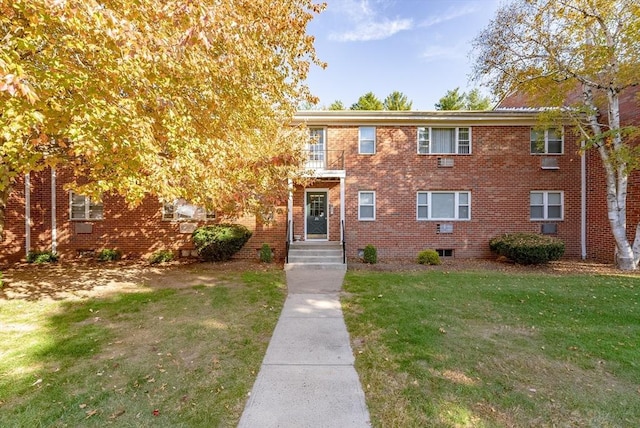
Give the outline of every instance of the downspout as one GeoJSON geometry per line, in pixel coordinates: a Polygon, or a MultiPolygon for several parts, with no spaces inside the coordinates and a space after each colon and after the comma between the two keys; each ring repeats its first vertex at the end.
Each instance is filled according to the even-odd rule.
{"type": "Polygon", "coordinates": [[[25,257],[30,252],[31,248],[31,227],[30,198],[30,192],[31,188],[30,183],[30,175],[25,173],[25,257]]]}
{"type": "Polygon", "coordinates": [[[288,201],[288,217],[287,215],[288,224],[292,226],[289,229],[289,235],[287,238],[289,242],[292,242],[294,234],[293,231],[293,181],[290,179],[288,179],[288,186],[289,190],[288,201]]]}
{"type": "Polygon", "coordinates": [[[585,143],[583,140],[581,143],[581,257],[584,261],[587,257],[587,227],[586,225],[587,198],[586,191],[587,193],[586,176],[586,160],[585,143]]]}
{"type": "Polygon", "coordinates": [[[52,166],[51,171],[51,239],[52,237],[51,251],[56,254],[57,251],[57,239],[56,204],[56,170],[52,166]]]}

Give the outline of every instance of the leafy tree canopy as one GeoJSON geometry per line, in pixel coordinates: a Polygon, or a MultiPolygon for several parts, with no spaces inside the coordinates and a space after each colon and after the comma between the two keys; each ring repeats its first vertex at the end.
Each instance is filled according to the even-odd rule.
{"type": "Polygon", "coordinates": [[[360,97],[357,102],[351,105],[350,110],[383,110],[384,107],[382,102],[377,98],[373,92],[368,92],[360,97]]]}
{"type": "Polygon", "coordinates": [[[640,6],[636,0],[512,0],[500,7],[490,24],[474,41],[475,55],[474,76],[477,81],[484,82],[498,98],[515,93],[527,96],[533,106],[559,107],[548,111],[544,118],[548,121],[570,121],[585,142],[585,149],[593,148],[598,151],[606,172],[608,217],[616,244],[618,266],[623,269],[637,269],[640,258],[640,223],[636,225],[635,239],[631,241],[632,234],[627,228],[627,194],[629,173],[640,167],[640,144],[634,144],[632,136],[637,134],[637,129],[621,122],[620,93],[640,86],[640,6]]]}
{"type": "Polygon", "coordinates": [[[0,215],[12,184],[18,176],[53,165],[72,169],[78,180],[73,187],[89,196],[116,191],[134,205],[150,193],[164,199],[185,198],[197,204],[229,212],[257,211],[287,194],[287,177],[293,177],[304,159],[300,144],[305,141],[303,130],[287,128],[297,105],[303,101],[315,102],[304,83],[311,64],[323,66],[314,53],[313,38],[305,33],[307,24],[323,8],[308,0],[269,0],[267,8],[264,3],[239,0],[148,0],[143,2],[126,0],[0,0],[0,215]]]}
{"type": "Polygon", "coordinates": [[[340,110],[344,110],[346,109],[344,105],[341,100],[335,100],[328,108],[328,110],[332,110],[336,111],[340,110]]]}
{"type": "Polygon", "coordinates": [[[411,110],[412,106],[412,101],[409,101],[406,95],[398,91],[394,91],[385,98],[383,105],[384,110],[389,110],[406,111],[411,110]]]}
{"type": "Polygon", "coordinates": [[[482,96],[477,88],[473,89],[469,93],[461,92],[459,87],[448,91],[435,105],[436,110],[487,110],[491,109],[491,102],[490,97],[482,96]]]}

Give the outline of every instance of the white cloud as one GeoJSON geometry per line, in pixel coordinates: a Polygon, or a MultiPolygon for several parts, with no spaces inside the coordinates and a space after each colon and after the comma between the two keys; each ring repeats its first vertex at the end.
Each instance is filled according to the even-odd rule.
{"type": "Polygon", "coordinates": [[[392,19],[381,17],[379,12],[375,10],[371,0],[343,0],[336,3],[337,7],[334,11],[343,15],[355,27],[351,30],[338,33],[333,33],[329,36],[331,40],[344,42],[361,41],[381,40],[390,37],[399,32],[409,30],[413,28],[413,20],[400,18],[392,19]]]}
{"type": "Polygon", "coordinates": [[[457,9],[451,8],[447,11],[441,15],[433,16],[423,21],[418,24],[419,27],[426,28],[431,27],[444,22],[450,21],[457,18],[475,13],[479,10],[475,5],[468,4],[461,8],[457,9]]]}
{"type": "Polygon", "coordinates": [[[466,59],[468,49],[465,44],[459,42],[458,44],[449,46],[441,45],[432,45],[427,47],[420,56],[423,59],[428,61],[443,60],[443,59],[450,60],[455,60],[466,59]]]}
{"type": "Polygon", "coordinates": [[[413,27],[413,23],[411,19],[403,19],[389,20],[385,19],[380,21],[371,21],[358,24],[355,29],[339,34],[331,34],[330,37],[333,40],[346,42],[351,41],[367,41],[384,39],[390,37],[399,32],[409,30],[413,27]]]}

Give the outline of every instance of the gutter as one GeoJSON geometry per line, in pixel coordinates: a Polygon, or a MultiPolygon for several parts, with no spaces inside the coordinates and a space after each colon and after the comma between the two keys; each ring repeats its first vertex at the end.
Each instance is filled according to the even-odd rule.
{"type": "Polygon", "coordinates": [[[51,251],[55,254],[57,251],[57,230],[56,207],[56,180],[57,176],[55,168],[52,167],[51,170],[51,240],[52,238],[51,251]]]}
{"type": "Polygon", "coordinates": [[[581,257],[583,261],[587,258],[587,235],[586,224],[587,198],[586,191],[587,193],[586,178],[586,160],[585,143],[583,140],[581,143],[582,154],[581,152],[581,257]]]}
{"type": "Polygon", "coordinates": [[[30,193],[31,189],[30,180],[30,175],[25,173],[25,257],[30,252],[31,248],[31,223],[30,200],[30,193]]]}

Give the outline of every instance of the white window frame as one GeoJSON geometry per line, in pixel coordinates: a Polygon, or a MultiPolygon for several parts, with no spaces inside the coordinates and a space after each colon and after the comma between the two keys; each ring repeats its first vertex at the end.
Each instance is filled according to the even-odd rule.
{"type": "Polygon", "coordinates": [[[529,207],[530,217],[530,221],[564,221],[564,192],[556,190],[534,190],[530,192],[529,207]],[[534,194],[543,194],[543,205],[534,205],[537,206],[543,206],[543,217],[539,218],[531,217],[531,207],[533,206],[531,203],[531,196],[534,194]],[[559,205],[549,205],[549,194],[560,194],[560,217],[549,217],[549,207],[559,205]]]}
{"type": "Polygon", "coordinates": [[[417,153],[421,155],[428,155],[432,154],[445,155],[472,155],[472,127],[441,126],[429,127],[425,126],[421,126],[417,128],[417,153]],[[455,129],[455,152],[451,153],[447,152],[438,152],[432,151],[432,146],[431,141],[433,140],[432,131],[434,129],[455,129]],[[460,130],[467,129],[469,137],[468,142],[468,153],[460,153],[460,130]],[[421,139],[421,134],[425,131],[427,131],[428,140],[421,139]],[[427,144],[424,144],[425,140],[427,144]]]}
{"type": "MultiPolygon", "coordinates": [[[[204,219],[200,219],[191,217],[181,217],[176,208],[177,201],[172,202],[166,202],[161,204],[161,210],[162,220],[165,221],[213,221],[216,219],[216,215],[215,211],[206,211],[204,219]],[[168,212],[167,207],[172,206],[171,214],[168,212]]],[[[201,209],[200,206],[196,208],[201,209]]]]}
{"type": "MultiPolygon", "coordinates": [[[[533,128],[530,129],[530,155],[564,155],[564,127],[559,128],[549,128],[544,130],[544,131],[533,128]],[[549,153],[549,131],[556,131],[560,133],[560,153],[549,153]],[[534,145],[534,133],[538,133],[540,132],[544,132],[544,146],[543,151],[533,151],[534,145]]],[[[535,142],[536,146],[543,142],[536,139],[535,142]]]]}
{"type": "MultiPolygon", "coordinates": [[[[86,196],[70,191],[69,194],[69,220],[76,220],[87,221],[104,220],[104,206],[102,202],[96,203],[92,203],[90,197],[86,196]],[[73,210],[74,204],[73,202],[74,196],[84,198],[82,205],[80,205],[84,207],[84,212],[82,217],[74,217],[73,210]],[[101,207],[99,216],[92,217],[92,207],[101,207]]],[[[79,203],[75,205],[80,206],[79,203]]]]}
{"type": "Polygon", "coordinates": [[[376,191],[366,190],[368,191],[358,191],[358,221],[376,221],[376,191]],[[373,207],[373,217],[362,217],[361,210],[362,206],[373,207]],[[361,204],[361,194],[372,194],[373,200],[372,204],[361,204]]]}
{"type": "Polygon", "coordinates": [[[308,155],[307,166],[311,168],[320,169],[324,169],[326,164],[327,149],[326,140],[326,127],[317,126],[315,127],[308,127],[310,140],[307,145],[308,155]],[[314,140],[314,133],[319,134],[322,144],[320,144],[314,140]]]}
{"type": "Polygon", "coordinates": [[[376,154],[377,150],[377,130],[375,126],[361,126],[358,130],[358,154],[372,155],[376,154]],[[363,141],[372,141],[368,139],[367,140],[363,140],[362,135],[362,130],[366,128],[367,129],[373,129],[373,152],[363,152],[362,145],[363,141]]]}
{"type": "Polygon", "coordinates": [[[471,221],[471,198],[472,196],[470,191],[418,191],[416,194],[416,221],[471,221]],[[449,194],[454,193],[454,206],[455,216],[451,218],[433,217],[432,212],[433,203],[432,202],[432,194],[449,194]],[[425,207],[425,205],[420,203],[420,195],[424,194],[427,194],[427,217],[420,217],[419,210],[420,212],[420,207],[425,207]],[[467,207],[468,214],[466,218],[460,218],[460,207],[467,207]],[[460,194],[467,194],[467,204],[461,204],[460,202],[460,194]]]}

